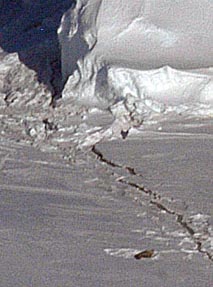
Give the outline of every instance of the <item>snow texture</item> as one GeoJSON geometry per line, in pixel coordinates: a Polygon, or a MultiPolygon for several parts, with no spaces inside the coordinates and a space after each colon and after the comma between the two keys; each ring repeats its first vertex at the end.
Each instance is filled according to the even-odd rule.
{"type": "Polygon", "coordinates": [[[15,108],[16,111],[25,109],[29,108],[38,110],[46,107],[50,104],[51,98],[51,94],[43,84],[39,84],[36,73],[32,70],[28,69],[24,64],[20,62],[19,58],[17,53],[10,54],[6,55],[0,51],[1,58],[0,67],[0,107],[6,107],[15,108]]]}
{"type": "Polygon", "coordinates": [[[0,46],[5,50],[0,50],[0,240],[1,264],[0,285],[21,287],[96,286],[187,286],[202,287],[211,286],[213,253],[212,164],[213,157],[212,92],[212,1],[170,1],[80,0],[76,1],[28,0],[0,1],[0,46]],[[59,73],[52,71],[53,63],[57,66],[58,50],[55,27],[66,5],[72,8],[64,14],[58,31],[62,48],[62,62],[65,87],[62,99],[53,100],[54,94],[46,87],[56,88],[59,73]],[[154,250],[153,257],[135,260],[135,255],[148,250],[154,250]],[[31,56],[35,55],[30,65],[25,65],[31,56]],[[23,11],[33,12],[25,15],[23,11]]]}
{"type": "Polygon", "coordinates": [[[186,3],[182,1],[175,2],[161,1],[160,7],[157,1],[135,1],[130,6],[129,1],[80,0],[70,2],[63,0],[55,8],[52,1],[39,1],[35,3],[30,1],[2,2],[0,40],[5,51],[10,52],[14,50],[18,53],[8,54],[2,51],[0,68],[1,77],[0,82],[1,94],[0,98],[2,131],[10,129],[12,135],[19,125],[21,135],[24,133],[37,143],[47,139],[53,146],[73,144],[82,147],[90,146],[102,140],[127,135],[131,127],[139,128],[142,123],[151,123],[165,119],[174,119],[178,115],[193,117],[212,117],[213,103],[212,81],[213,77],[212,60],[212,4],[208,1],[190,1],[186,3]],[[58,32],[62,53],[62,70],[65,86],[60,100],[55,105],[53,98],[61,88],[56,42],[51,40],[60,17],[67,6],[71,8],[63,15],[58,32]],[[25,18],[21,17],[25,11],[32,11],[25,18]],[[16,11],[11,22],[7,16],[16,11]],[[34,69],[37,73],[27,68],[22,62],[34,69]],[[16,9],[9,9],[12,4],[16,9]],[[46,89],[45,85],[49,88],[52,94],[46,89]],[[12,35],[12,41],[8,35],[12,35]]]}
{"type": "Polygon", "coordinates": [[[64,14],[58,32],[62,50],[62,66],[63,78],[66,83],[63,93],[63,99],[69,103],[89,107],[97,107],[103,109],[110,109],[116,118],[126,118],[127,125],[137,125],[154,113],[166,113],[170,111],[189,114],[197,113],[208,116],[212,115],[213,93],[213,71],[211,67],[213,63],[212,47],[213,39],[213,2],[204,0],[200,1],[148,1],[134,0],[131,4],[127,1],[97,0],[79,0],[74,10],[72,8],[64,14]]]}

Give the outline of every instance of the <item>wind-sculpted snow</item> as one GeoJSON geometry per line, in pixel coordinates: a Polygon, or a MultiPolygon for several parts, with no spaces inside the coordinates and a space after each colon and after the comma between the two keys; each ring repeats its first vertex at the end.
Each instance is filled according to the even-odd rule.
{"type": "MultiPolygon", "coordinates": [[[[23,61],[23,55],[31,56],[25,51],[9,54],[7,50],[0,50],[0,216],[1,269],[0,280],[3,286],[95,286],[146,286],[148,281],[151,286],[191,286],[198,287],[211,286],[211,274],[213,257],[212,200],[213,97],[212,90],[213,74],[211,58],[211,1],[160,1],[82,0],[70,1],[77,7],[64,14],[59,32],[62,49],[62,62],[65,87],[60,99],[60,80],[54,46],[49,45],[49,38],[43,43],[30,42],[32,51],[39,57],[31,60],[36,65],[36,59],[46,62],[45,66],[39,64],[45,81],[23,61]]],[[[34,21],[35,27],[30,25],[22,39],[45,27],[49,27],[53,24],[51,15],[40,22],[34,21]]],[[[46,4],[53,4],[54,0],[38,1],[22,0],[6,2],[17,4],[21,3],[29,7],[46,7],[44,13],[48,12],[46,4]]],[[[14,31],[13,21],[0,32],[0,40],[10,29],[14,31]]],[[[24,43],[13,41],[24,48],[24,43]]],[[[58,6],[65,1],[56,1],[58,6]]]]}
{"type": "Polygon", "coordinates": [[[181,1],[177,2],[171,1],[142,1],[134,0],[131,4],[127,1],[81,0],[77,4],[74,10],[70,10],[64,15],[58,32],[62,48],[62,65],[64,81],[68,78],[63,93],[63,99],[69,103],[89,107],[97,107],[101,109],[110,109],[116,118],[126,119],[126,130],[131,126],[136,126],[155,113],[167,114],[169,112],[182,113],[190,115],[212,115],[213,93],[212,78],[212,69],[213,59],[211,54],[213,39],[213,24],[212,20],[213,4],[209,1],[181,1]]]}
{"type": "MultiPolygon", "coordinates": [[[[161,5],[156,1],[143,1],[135,0],[130,6],[129,1],[79,0],[73,1],[70,9],[63,15],[58,32],[62,53],[62,69],[65,86],[60,100],[54,101],[55,90],[59,91],[61,87],[59,72],[51,70],[49,54],[51,50],[54,60],[54,45],[50,47],[47,36],[48,50],[43,54],[44,49],[43,42],[39,49],[36,41],[35,51],[36,55],[42,54],[42,62],[46,63],[42,75],[47,86],[53,88],[51,95],[47,88],[37,80],[41,75],[37,75],[22,63],[25,53],[7,55],[2,52],[1,71],[1,93],[0,102],[2,110],[6,108],[1,117],[2,121],[3,131],[19,127],[20,133],[37,144],[50,143],[54,148],[59,146],[65,148],[69,146],[81,147],[90,146],[104,139],[111,139],[115,137],[125,138],[132,127],[137,128],[143,123],[150,123],[172,118],[177,115],[195,117],[207,117],[212,116],[213,95],[212,88],[213,76],[211,51],[212,45],[212,4],[208,1],[203,0],[201,6],[200,1],[188,2],[161,1],[161,5]]],[[[48,2],[41,20],[37,12],[33,13],[33,25],[37,23],[38,27],[31,26],[28,14],[24,27],[20,26],[23,21],[17,21],[19,29],[27,28],[27,35],[47,26],[54,30],[51,24],[54,18],[48,18],[48,7],[53,7],[52,1],[48,2]]],[[[12,22],[4,25],[2,34],[5,38],[8,30],[16,34],[12,22]]],[[[34,7],[30,1],[26,1],[21,4],[27,7],[34,7]]],[[[42,2],[38,2],[37,8],[43,7],[42,2]]],[[[55,17],[60,14],[55,9],[55,17]]],[[[40,72],[43,66],[38,63],[40,72]]],[[[38,65],[33,58],[33,65],[38,65]]],[[[60,9],[64,6],[59,3],[60,9]]]]}

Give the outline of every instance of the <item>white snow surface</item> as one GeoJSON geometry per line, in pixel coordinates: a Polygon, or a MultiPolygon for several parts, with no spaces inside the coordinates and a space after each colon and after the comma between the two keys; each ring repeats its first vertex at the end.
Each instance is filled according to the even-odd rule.
{"type": "MultiPolygon", "coordinates": [[[[125,138],[131,128],[135,132],[140,131],[140,127],[143,122],[142,129],[149,127],[162,129],[161,122],[178,120],[182,122],[186,119],[203,118],[211,119],[213,112],[213,59],[212,55],[213,31],[212,13],[213,6],[211,1],[154,1],[131,1],[79,0],[63,15],[58,32],[62,54],[62,69],[65,86],[62,93],[62,99],[56,101],[55,107],[52,106],[52,96],[46,85],[52,85],[57,76],[48,63],[41,77],[24,65],[21,61],[22,57],[16,53],[9,54],[5,51],[0,50],[0,112],[1,134],[9,135],[9,138],[17,137],[32,142],[37,145],[44,145],[47,149],[47,141],[54,150],[59,147],[65,149],[80,147],[88,147],[106,139],[125,138]],[[42,84],[37,81],[42,78],[46,78],[42,84]]],[[[46,49],[46,45],[42,44],[38,54],[46,49]]],[[[50,46],[51,55],[54,55],[54,49],[50,46]]],[[[33,49],[37,55],[37,45],[33,49]]],[[[46,56],[42,56],[42,61],[46,60],[46,56]]],[[[35,58],[33,67],[37,65],[35,58]]]]}
{"type": "Polygon", "coordinates": [[[170,112],[192,115],[212,116],[213,100],[213,22],[212,18],[213,12],[213,2],[208,0],[178,1],[135,0],[131,2],[127,0],[79,0],[75,8],[66,12],[62,19],[58,32],[62,50],[62,65],[64,81],[67,81],[63,93],[63,99],[69,103],[89,107],[97,107],[101,109],[110,109],[116,118],[125,118],[127,123],[126,129],[130,125],[136,126],[146,119],[150,119],[153,114],[158,113],[164,115],[170,112]]]}
{"type": "MultiPolygon", "coordinates": [[[[44,74],[45,82],[40,82],[38,75],[21,61],[20,53],[9,53],[0,48],[0,205],[1,286],[44,286],[48,287],[69,286],[166,286],[189,286],[200,287],[211,286],[213,251],[212,188],[213,134],[212,115],[213,108],[212,81],[213,73],[211,52],[212,48],[212,1],[163,1],[78,0],[76,9],[68,11],[63,17],[59,33],[62,49],[64,80],[68,80],[64,89],[62,98],[54,101],[46,83],[53,80],[51,67],[48,62],[44,74]],[[154,249],[154,257],[137,261],[134,257],[138,252],[154,249]]],[[[50,45],[49,53],[43,53],[51,41],[47,41],[39,47],[30,41],[36,54],[42,55],[42,61],[55,48],[50,45]]],[[[43,27],[47,20],[46,15],[41,26],[30,29],[30,34],[43,27]]],[[[42,1],[23,1],[31,3],[41,5],[42,1]]]]}

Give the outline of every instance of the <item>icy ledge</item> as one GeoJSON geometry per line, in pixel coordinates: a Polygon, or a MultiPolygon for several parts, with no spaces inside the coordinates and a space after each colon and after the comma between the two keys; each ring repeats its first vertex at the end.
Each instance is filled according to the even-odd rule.
{"type": "Polygon", "coordinates": [[[156,1],[144,1],[134,0],[130,6],[129,1],[95,0],[79,0],[74,10],[70,10],[64,15],[58,32],[62,48],[62,63],[64,80],[68,79],[63,92],[63,99],[67,104],[110,109],[117,119],[121,119],[130,125],[139,125],[144,119],[148,119],[155,113],[165,114],[171,112],[208,116],[212,116],[213,100],[213,69],[209,66],[213,65],[213,60],[209,52],[211,50],[213,41],[211,13],[213,6],[209,1],[199,1],[187,2],[161,1],[161,5],[156,1]]]}

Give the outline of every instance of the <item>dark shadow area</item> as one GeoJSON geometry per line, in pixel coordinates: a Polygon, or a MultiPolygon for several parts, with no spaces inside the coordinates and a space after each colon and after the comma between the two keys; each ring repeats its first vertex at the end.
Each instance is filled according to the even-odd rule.
{"type": "MultiPolygon", "coordinates": [[[[63,46],[62,49],[62,55],[63,77],[63,83],[65,84],[70,75],[72,75],[74,71],[79,69],[78,64],[77,64],[79,59],[83,59],[90,49],[87,42],[85,40],[84,36],[84,32],[81,25],[79,25],[78,28],[78,32],[73,35],[72,40],[73,41],[66,41],[63,46]],[[68,61],[65,60],[68,59],[68,61]]],[[[71,13],[65,13],[64,18],[61,35],[60,36],[64,39],[69,39],[70,31],[73,29],[72,24],[73,26],[73,21],[71,13]]],[[[81,19],[82,15],[80,11],[78,11],[78,22],[80,23],[84,22],[81,19]]]]}
{"type": "Polygon", "coordinates": [[[21,61],[27,66],[37,72],[38,80],[53,89],[53,94],[55,97],[59,97],[62,89],[61,64],[61,57],[60,46],[58,41],[57,30],[60,24],[62,15],[70,8],[74,8],[76,4],[76,0],[0,0],[0,45],[3,50],[8,53],[12,53],[17,52],[21,61]]]}

